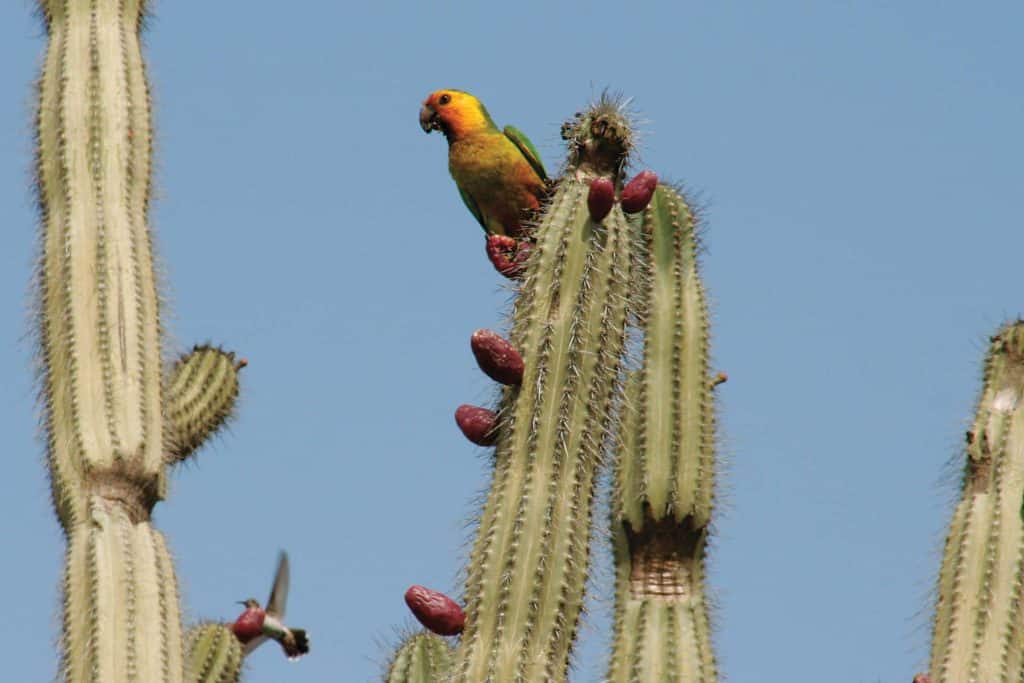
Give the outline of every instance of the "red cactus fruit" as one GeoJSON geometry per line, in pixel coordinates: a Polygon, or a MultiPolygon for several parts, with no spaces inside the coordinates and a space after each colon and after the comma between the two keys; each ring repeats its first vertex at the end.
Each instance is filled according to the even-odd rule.
{"type": "Polygon", "coordinates": [[[442,593],[419,585],[413,585],[405,592],[405,602],[419,622],[429,630],[438,635],[447,636],[457,635],[463,630],[465,619],[463,611],[457,603],[442,593]]]}
{"type": "Polygon", "coordinates": [[[623,189],[620,200],[622,208],[625,213],[637,213],[646,208],[650,201],[658,184],[658,176],[651,171],[645,170],[629,181],[623,189]]]}
{"type": "Polygon", "coordinates": [[[589,188],[587,203],[591,217],[594,222],[601,222],[610,212],[614,203],[615,196],[615,190],[613,182],[609,178],[603,177],[599,177],[592,181],[589,188]]]}
{"type": "Polygon", "coordinates": [[[494,444],[497,436],[495,429],[497,421],[497,416],[495,412],[482,407],[465,404],[459,406],[455,412],[455,420],[462,432],[472,443],[482,446],[490,446],[494,444]]]}
{"type": "Polygon", "coordinates": [[[527,241],[520,241],[507,235],[488,235],[486,246],[486,251],[489,259],[496,270],[507,278],[514,279],[520,277],[525,271],[526,260],[532,249],[532,245],[527,241]]]}
{"type": "Polygon", "coordinates": [[[479,329],[471,336],[471,347],[478,364],[482,371],[492,379],[502,384],[509,385],[519,385],[522,381],[524,369],[523,359],[510,342],[491,330],[479,329]]]}
{"type": "Polygon", "coordinates": [[[931,679],[927,674],[919,673],[913,678],[913,683],[931,683],[931,679]]]}

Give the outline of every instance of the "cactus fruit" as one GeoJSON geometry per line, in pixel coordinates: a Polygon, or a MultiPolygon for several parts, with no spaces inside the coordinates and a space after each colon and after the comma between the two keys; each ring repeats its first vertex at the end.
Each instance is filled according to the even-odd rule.
{"type": "Polygon", "coordinates": [[[462,632],[465,622],[465,616],[461,607],[453,600],[441,592],[417,585],[412,585],[405,593],[405,602],[419,622],[433,633],[444,636],[453,636],[462,632]]]}
{"type": "Polygon", "coordinates": [[[953,515],[938,579],[938,596],[933,625],[930,676],[935,683],[959,683],[964,681],[1007,682],[1024,678],[1024,597],[1022,593],[1024,570],[1024,522],[1020,516],[1024,491],[1024,400],[1024,320],[1005,325],[992,339],[984,366],[983,385],[973,425],[967,435],[966,460],[962,482],[962,497],[953,515]]]}
{"type": "Polygon", "coordinates": [[[591,181],[588,193],[587,202],[591,217],[594,222],[601,222],[610,212],[614,204],[615,198],[615,189],[614,184],[610,178],[600,177],[591,181]]]}
{"type": "Polygon", "coordinates": [[[497,416],[495,412],[485,408],[471,405],[460,405],[455,412],[455,421],[462,432],[472,443],[482,446],[492,446],[497,438],[496,428],[497,422],[497,416]]]}
{"type": "Polygon", "coordinates": [[[526,263],[532,249],[530,242],[526,240],[519,240],[505,235],[494,234],[487,236],[486,251],[489,259],[496,270],[507,278],[514,279],[520,277],[525,271],[526,263]]]}
{"type": "Polygon", "coordinates": [[[496,382],[507,385],[518,385],[522,381],[524,369],[524,362],[522,356],[510,342],[491,330],[481,329],[473,333],[471,340],[471,348],[481,370],[496,382]]]}
{"type": "Polygon", "coordinates": [[[216,623],[203,623],[190,628],[186,636],[188,653],[185,678],[187,683],[231,683],[239,680],[244,656],[242,645],[227,625],[216,623]]]}
{"type": "Polygon", "coordinates": [[[451,665],[452,653],[450,645],[442,638],[430,633],[420,632],[407,637],[397,650],[390,663],[384,678],[384,683],[440,683],[445,680],[451,665]]]}
{"type": "Polygon", "coordinates": [[[658,185],[658,176],[651,171],[647,170],[640,173],[625,185],[621,194],[620,201],[623,211],[628,214],[638,213],[646,208],[652,197],[658,185]]]}
{"type": "Polygon", "coordinates": [[[505,390],[501,404],[502,425],[496,446],[492,484],[480,520],[465,583],[466,627],[457,649],[451,679],[460,683],[565,680],[588,575],[590,535],[596,477],[611,428],[617,382],[622,366],[629,286],[631,228],[617,207],[599,224],[592,220],[586,203],[590,182],[596,177],[617,177],[629,147],[629,126],[616,101],[604,100],[572,121],[562,132],[570,147],[570,161],[534,233],[536,242],[514,306],[511,342],[523,355],[525,370],[522,383],[505,390]]]}

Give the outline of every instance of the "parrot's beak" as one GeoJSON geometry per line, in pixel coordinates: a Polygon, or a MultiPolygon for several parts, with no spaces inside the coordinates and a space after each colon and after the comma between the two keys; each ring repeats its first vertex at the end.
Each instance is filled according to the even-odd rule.
{"type": "Polygon", "coordinates": [[[419,120],[421,127],[427,134],[435,130],[440,130],[441,127],[439,118],[437,113],[434,109],[427,105],[423,105],[420,110],[419,116],[419,120]]]}

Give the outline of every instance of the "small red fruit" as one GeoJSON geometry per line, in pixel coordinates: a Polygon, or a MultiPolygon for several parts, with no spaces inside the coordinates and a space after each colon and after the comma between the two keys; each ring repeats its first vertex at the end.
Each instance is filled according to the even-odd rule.
{"type": "Polygon", "coordinates": [[[489,235],[487,239],[486,250],[489,259],[496,270],[507,278],[514,279],[522,275],[525,270],[526,260],[532,249],[532,245],[527,241],[520,241],[506,235],[489,235]]]}
{"type": "Polygon", "coordinates": [[[931,683],[931,679],[927,674],[923,674],[919,673],[913,678],[913,683],[931,683]]]}
{"type": "Polygon", "coordinates": [[[419,585],[413,585],[405,592],[405,602],[420,623],[434,633],[444,636],[457,635],[463,631],[465,620],[465,616],[460,606],[454,601],[442,593],[419,585]]]}
{"type": "Polygon", "coordinates": [[[625,213],[638,213],[647,207],[654,193],[658,183],[658,176],[651,171],[645,170],[632,179],[623,189],[620,200],[622,208],[625,213]]]}
{"type": "Polygon", "coordinates": [[[497,436],[495,429],[497,421],[497,416],[495,412],[482,407],[465,404],[459,406],[455,412],[455,420],[461,431],[472,443],[482,446],[490,446],[494,444],[497,436]]]}
{"type": "Polygon", "coordinates": [[[588,207],[591,217],[594,222],[600,222],[608,215],[612,208],[614,203],[615,188],[611,179],[604,177],[600,177],[593,180],[590,185],[587,199],[588,207]]]}
{"type": "Polygon", "coordinates": [[[510,342],[491,330],[481,329],[473,333],[471,340],[471,347],[478,364],[482,371],[492,379],[502,384],[509,385],[519,385],[522,381],[524,369],[523,359],[510,342]]]}

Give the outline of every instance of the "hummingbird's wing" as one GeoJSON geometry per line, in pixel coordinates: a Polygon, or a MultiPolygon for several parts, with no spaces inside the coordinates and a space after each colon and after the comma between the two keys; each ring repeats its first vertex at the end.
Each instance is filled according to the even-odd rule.
{"type": "Polygon", "coordinates": [[[273,615],[279,619],[284,619],[289,588],[290,576],[289,561],[287,552],[281,551],[279,555],[279,560],[271,592],[266,605],[266,613],[273,615]]]}

